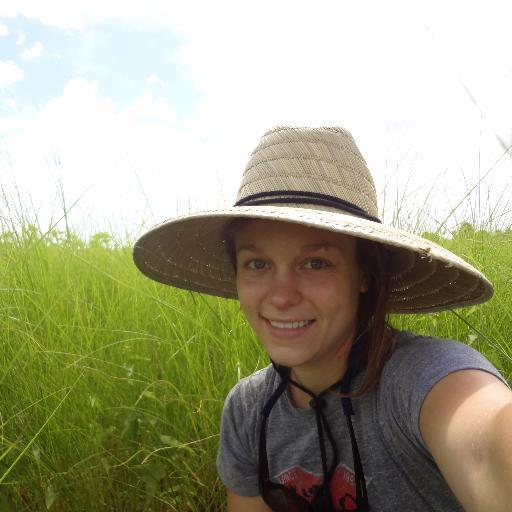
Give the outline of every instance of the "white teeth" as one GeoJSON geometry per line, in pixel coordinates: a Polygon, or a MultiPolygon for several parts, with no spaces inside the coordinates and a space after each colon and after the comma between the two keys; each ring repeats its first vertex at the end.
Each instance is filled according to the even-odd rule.
{"type": "Polygon", "coordinates": [[[269,320],[269,323],[274,327],[285,329],[290,329],[301,328],[311,323],[313,321],[309,320],[306,320],[290,322],[281,322],[277,321],[269,320]]]}

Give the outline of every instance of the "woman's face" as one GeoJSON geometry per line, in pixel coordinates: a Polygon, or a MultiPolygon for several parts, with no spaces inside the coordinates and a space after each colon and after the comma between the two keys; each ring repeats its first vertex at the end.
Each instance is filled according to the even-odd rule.
{"type": "Polygon", "coordinates": [[[277,363],[287,366],[320,370],[330,368],[341,354],[347,355],[347,348],[355,335],[359,295],[368,289],[356,259],[356,241],[352,237],[290,223],[276,221],[254,220],[242,224],[235,234],[235,247],[237,267],[236,283],[241,306],[249,322],[272,359],[277,363]]]}

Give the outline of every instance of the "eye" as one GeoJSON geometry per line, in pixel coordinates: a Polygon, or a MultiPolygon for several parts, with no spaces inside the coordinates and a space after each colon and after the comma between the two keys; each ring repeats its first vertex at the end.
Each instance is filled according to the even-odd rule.
{"type": "Polygon", "coordinates": [[[257,259],[253,259],[249,261],[248,261],[246,265],[249,268],[253,270],[261,270],[265,269],[267,265],[265,261],[263,260],[257,259]]]}
{"type": "Polygon", "coordinates": [[[309,260],[305,263],[304,267],[308,269],[319,270],[327,267],[331,265],[325,260],[317,258],[313,259],[309,260]]]}

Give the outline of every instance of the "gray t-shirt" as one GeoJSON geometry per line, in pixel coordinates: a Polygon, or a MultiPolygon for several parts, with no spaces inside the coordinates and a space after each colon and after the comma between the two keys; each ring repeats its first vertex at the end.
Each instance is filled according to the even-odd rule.
{"type": "MultiPolygon", "coordinates": [[[[378,386],[361,398],[352,400],[354,411],[352,420],[364,470],[371,512],[406,510],[447,512],[463,510],[443,478],[424,443],[419,430],[419,412],[426,395],[441,378],[455,371],[463,369],[478,369],[490,372],[506,382],[496,369],[483,355],[466,345],[458,342],[424,337],[402,332],[398,334],[396,349],[386,363],[378,386]]],[[[225,402],[222,418],[220,447],[217,459],[217,468],[224,485],[240,496],[258,496],[258,445],[262,408],[281,380],[271,365],[239,381],[230,392],[225,402]]],[[[267,450],[271,480],[295,488],[296,492],[308,498],[323,479],[315,414],[313,410],[295,408],[285,392],[274,405],[267,423],[267,450]]],[[[355,496],[353,457],[349,435],[340,398],[328,394],[325,414],[338,448],[339,462],[331,483],[331,493],[340,510],[344,497],[348,494],[355,496]]],[[[353,388],[360,384],[362,377],[362,372],[354,378],[353,388]]],[[[344,502],[347,509],[351,509],[349,500],[344,502]]]]}

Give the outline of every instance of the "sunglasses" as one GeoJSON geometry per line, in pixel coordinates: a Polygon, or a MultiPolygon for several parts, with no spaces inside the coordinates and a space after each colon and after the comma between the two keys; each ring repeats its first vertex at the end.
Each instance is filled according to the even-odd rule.
{"type": "Polygon", "coordinates": [[[322,410],[325,404],[323,397],[328,391],[338,386],[343,393],[347,393],[350,388],[350,380],[356,371],[347,371],[343,379],[318,395],[313,393],[294,381],[289,376],[289,368],[273,366],[281,376],[281,382],[263,408],[259,442],[259,467],[258,471],[260,494],[265,503],[275,512],[333,512],[337,509],[342,511],[365,512],[369,511],[368,499],[364,474],[351,417],[354,413],[351,400],[347,397],[341,397],[342,406],[350,435],[354,463],[356,496],[347,493],[334,505],[330,491],[331,479],[336,468],[338,456],[336,444],[322,410]],[[322,463],[324,476],[323,483],[314,489],[314,495],[311,501],[298,494],[295,489],[270,481],[266,441],[267,420],[274,405],[287,388],[288,383],[295,385],[313,397],[310,404],[315,411],[317,422],[317,427],[320,443],[322,463]],[[333,455],[331,465],[327,468],[325,446],[324,431],[332,448],[333,455]]]}

